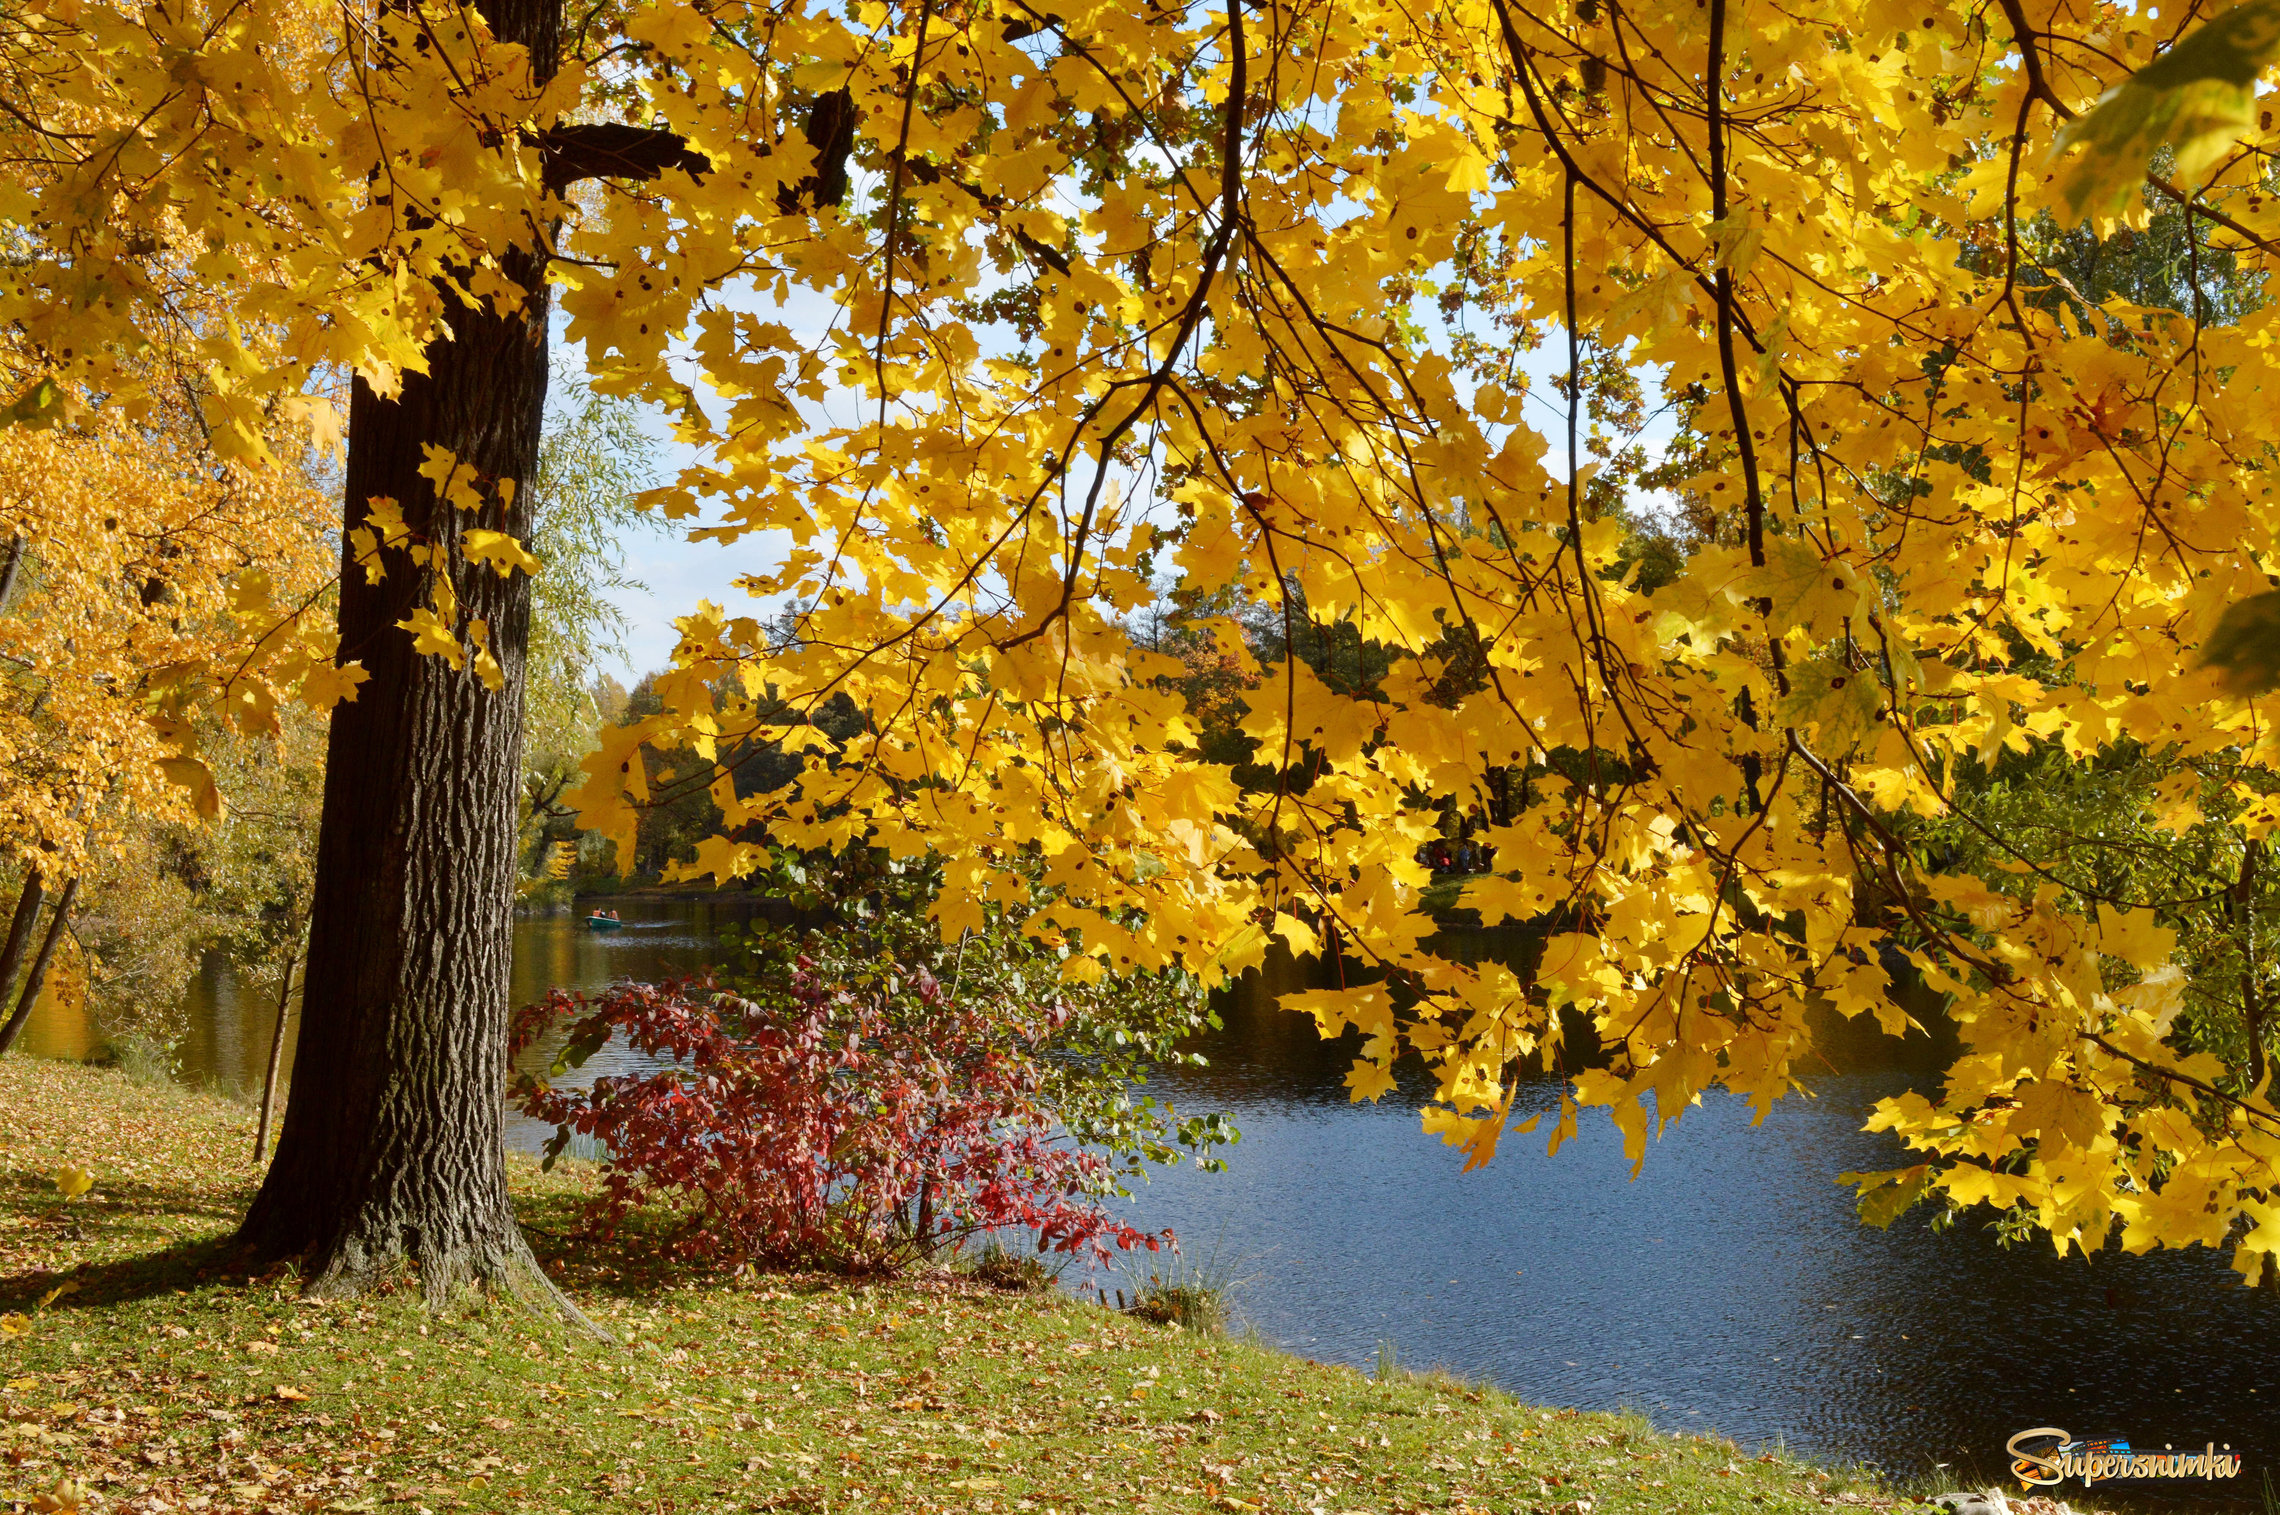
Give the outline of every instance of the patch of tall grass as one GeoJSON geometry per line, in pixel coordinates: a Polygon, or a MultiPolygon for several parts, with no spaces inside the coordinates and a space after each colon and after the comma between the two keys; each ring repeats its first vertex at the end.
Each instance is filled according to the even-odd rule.
{"type": "Polygon", "coordinates": [[[172,1085],[179,1073],[179,1054],[173,1044],[142,1031],[129,1031],[108,1041],[103,1047],[98,1062],[116,1069],[134,1083],[148,1087],[172,1085]]]}
{"type": "Polygon", "coordinates": [[[1133,1302],[1125,1308],[1128,1314],[1157,1324],[1176,1325],[1185,1331],[1206,1336],[1224,1336],[1232,1320],[1232,1296],[1243,1284],[1216,1254],[1199,1262],[1176,1250],[1168,1256],[1151,1255],[1146,1275],[1131,1275],[1133,1302]]]}

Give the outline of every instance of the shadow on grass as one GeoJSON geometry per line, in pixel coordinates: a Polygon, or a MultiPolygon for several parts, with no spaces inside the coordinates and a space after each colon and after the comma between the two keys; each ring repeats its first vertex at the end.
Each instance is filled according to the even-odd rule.
{"type": "Polygon", "coordinates": [[[684,1228],[678,1218],[662,1210],[637,1210],[627,1215],[609,1235],[597,1234],[587,1226],[587,1206],[583,1196],[554,1193],[522,1194],[515,1197],[515,1210],[529,1244],[549,1279],[576,1298],[632,1299],[676,1288],[718,1287],[732,1279],[733,1272],[708,1261],[683,1256],[675,1245],[684,1228]]]}
{"type": "Polygon", "coordinates": [[[168,1293],[208,1286],[228,1277],[243,1281],[246,1271],[237,1262],[240,1252],[231,1236],[184,1241],[151,1252],[87,1263],[63,1270],[41,1270],[0,1277],[0,1311],[32,1311],[44,1297],[63,1289],[44,1309],[51,1314],[121,1305],[168,1293]]]}
{"type": "Polygon", "coordinates": [[[608,1236],[588,1230],[586,1196],[556,1192],[522,1193],[515,1195],[516,1217],[549,1279],[581,1302],[648,1299],[679,1289],[766,1289],[801,1295],[881,1287],[939,1287],[950,1283],[1002,1293],[1002,1289],[973,1276],[967,1259],[944,1256],[897,1273],[842,1272],[825,1267],[753,1263],[741,1267],[683,1254],[676,1245],[685,1235],[688,1217],[658,1206],[631,1211],[608,1236]]]}
{"type": "MultiPolygon", "coordinates": [[[[117,1306],[171,1293],[270,1284],[293,1288],[295,1262],[256,1263],[235,1241],[234,1230],[253,1191],[106,1181],[101,1205],[64,1201],[42,1178],[0,1174],[0,1212],[30,1222],[13,1239],[77,1256],[46,1267],[13,1266],[0,1255],[0,1311],[60,1313],[117,1306]],[[205,1234],[173,1240],[149,1234],[156,1227],[193,1229],[205,1234]],[[62,1288],[44,1307],[39,1301],[62,1288]]],[[[661,1210],[635,1211],[607,1237],[586,1229],[586,1195],[528,1191],[514,1195],[515,1214],[547,1277],[579,1300],[635,1300],[678,1289],[747,1285],[810,1293],[865,1282],[836,1275],[759,1269],[733,1270],[679,1252],[680,1218],[661,1210]]],[[[375,1293],[392,1294],[397,1288],[385,1283],[375,1293]]]]}
{"type": "Polygon", "coordinates": [[[0,1311],[28,1311],[58,1287],[68,1290],[45,1308],[51,1311],[120,1303],[213,1280],[234,1252],[229,1237],[252,1191],[191,1181],[175,1184],[105,1178],[95,1200],[67,1200],[40,1174],[0,1173],[0,1213],[15,1220],[0,1256],[0,1311]]]}
{"type": "Polygon", "coordinates": [[[234,1222],[252,1197],[252,1188],[218,1189],[209,1183],[154,1184],[106,1177],[101,1181],[99,1202],[63,1200],[48,1177],[24,1172],[0,1173],[0,1213],[11,1212],[44,1219],[57,1214],[78,1214],[90,1220],[124,1217],[177,1219],[188,1222],[234,1222]]]}

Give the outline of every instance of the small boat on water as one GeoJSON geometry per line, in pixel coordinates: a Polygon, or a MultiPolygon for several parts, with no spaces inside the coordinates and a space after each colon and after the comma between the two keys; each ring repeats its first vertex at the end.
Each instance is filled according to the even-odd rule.
{"type": "Polygon", "coordinates": [[[585,922],[589,930],[595,932],[607,932],[622,929],[624,922],[614,917],[596,913],[585,916],[585,922]]]}

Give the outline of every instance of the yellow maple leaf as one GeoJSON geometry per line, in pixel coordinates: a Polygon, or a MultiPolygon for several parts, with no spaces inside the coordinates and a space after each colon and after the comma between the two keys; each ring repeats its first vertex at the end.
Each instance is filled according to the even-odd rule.
{"type": "Polygon", "coordinates": [[[1461,194],[1487,191],[1492,187],[1487,162],[1475,151],[1467,150],[1459,153],[1452,161],[1445,183],[1445,188],[1452,192],[1461,194]]]}
{"type": "Polygon", "coordinates": [[[517,570],[532,574],[537,573],[541,565],[515,538],[505,532],[471,527],[462,534],[463,551],[469,560],[489,565],[502,579],[517,570]]]}
{"type": "Polygon", "coordinates": [[[204,819],[215,819],[222,813],[223,800],[210,767],[200,759],[184,756],[160,758],[157,765],[171,783],[189,791],[194,811],[204,819]]]}
{"type": "Polygon", "coordinates": [[[294,687],[297,698],[311,709],[321,711],[328,710],[336,703],[356,700],[358,687],[369,679],[370,673],[358,664],[336,665],[329,660],[313,660],[303,670],[294,687]]]}
{"type": "Polygon", "coordinates": [[[449,626],[430,607],[418,607],[409,617],[396,623],[396,627],[413,633],[415,651],[422,655],[441,655],[455,670],[464,668],[465,649],[449,626]]]}
{"type": "Polygon", "coordinates": [[[2176,949],[2177,937],[2175,930],[2160,924],[2154,911],[2145,907],[2119,911],[2102,902],[2098,908],[2098,950],[2107,955],[2119,958],[2143,970],[2151,970],[2167,962],[2176,949]]]}
{"type": "Polygon", "coordinates": [[[503,670],[489,647],[489,623],[483,619],[474,619],[468,624],[468,638],[475,648],[472,666],[479,679],[490,691],[497,692],[504,688],[505,681],[503,670]]]}

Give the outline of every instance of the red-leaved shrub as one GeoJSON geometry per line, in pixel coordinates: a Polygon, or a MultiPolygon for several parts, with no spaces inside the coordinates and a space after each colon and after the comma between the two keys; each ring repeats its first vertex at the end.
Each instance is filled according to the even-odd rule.
{"type": "Polygon", "coordinates": [[[1039,1249],[1106,1255],[1109,1248],[1158,1247],[1163,1239],[1117,1222],[1100,1207],[1107,1165],[1063,1140],[1046,1102],[1044,1049],[1066,1011],[1057,1005],[1012,1015],[1001,1001],[984,1011],[957,1005],[923,969],[889,988],[853,992],[821,984],[801,957],[784,992],[760,1002],[721,991],[710,977],[617,988],[595,1000],[560,990],[517,1013],[513,1034],[517,1054],[567,1022],[568,1040],[553,1072],[581,1064],[614,1036],[657,1064],[647,1071],[597,1077],[588,1088],[559,1088],[540,1076],[518,1075],[513,1099],[526,1114],[558,1127],[550,1158],[576,1133],[605,1144],[603,1187],[587,1217],[595,1232],[608,1235],[634,1208],[662,1203],[683,1217],[672,1244],[682,1255],[732,1266],[746,1261],[889,1272],[991,1230],[1034,1231],[1039,1249]]]}

